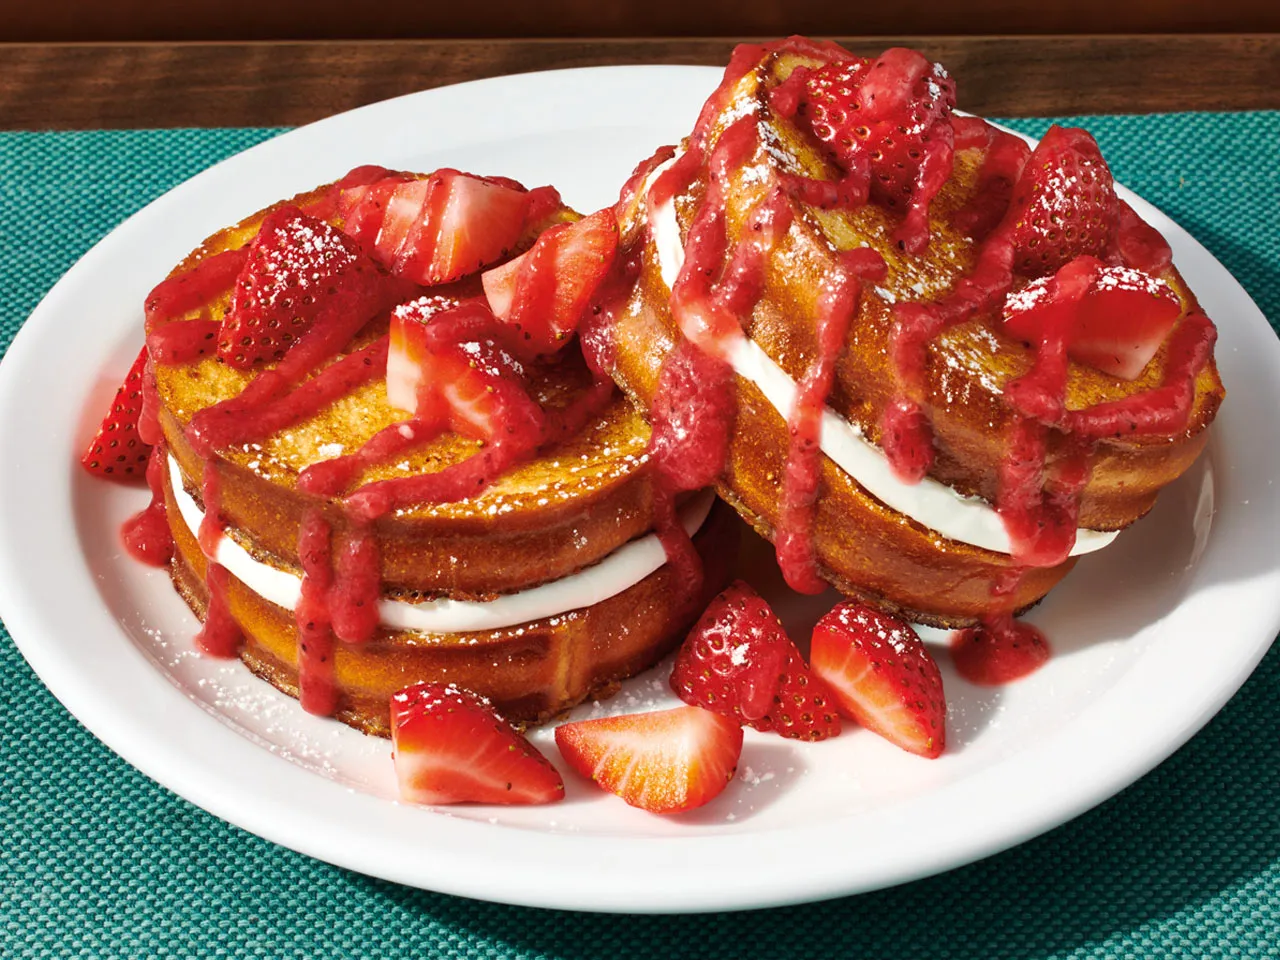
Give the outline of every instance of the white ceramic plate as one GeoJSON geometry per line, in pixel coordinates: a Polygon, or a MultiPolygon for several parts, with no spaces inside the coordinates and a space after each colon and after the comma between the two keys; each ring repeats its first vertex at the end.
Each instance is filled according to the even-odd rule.
{"type": "MultiPolygon", "coordinates": [[[[1153,514],[1079,567],[1032,617],[1052,638],[1058,655],[1034,677],[1000,690],[970,687],[943,665],[950,710],[950,748],[942,760],[922,761],[857,728],[826,744],[802,745],[749,731],[738,778],[714,804],[675,820],[643,814],[569,774],[566,802],[545,808],[459,808],[440,812],[396,804],[388,745],[305,713],[238,665],[201,659],[191,648],[195,622],[162,574],[123,557],[116,531],[146,495],[88,479],[74,461],[141,341],[141,303],[147,290],[206,235],[273,201],[370,162],[425,171],[444,165],[560,185],[568,202],[583,210],[607,204],[636,162],[688,131],[719,73],[706,68],[648,67],[564,71],[496,79],[403,97],[322,121],[255,147],[195,177],[125,222],[70,270],[31,316],[0,369],[0,613],[34,670],[83,724],[143,772],[200,806],[265,838],[344,867],[412,885],[489,900],[587,910],[692,911],[774,905],[867,890],[938,872],[1011,846],[1088,809],[1149,770],[1201,727],[1239,687],[1280,627],[1280,503],[1271,487],[1280,470],[1274,411],[1280,410],[1280,346],[1255,305],[1215,258],[1157,211],[1128,197],[1171,241],[1180,267],[1222,330],[1217,359],[1230,392],[1207,455],[1162,497],[1153,514]]],[[[630,683],[604,710],[631,711],[669,701],[661,668],[630,683]]],[[[798,636],[834,600],[779,602],[798,636]]],[[[769,580],[769,553],[756,548],[743,561],[769,580]]],[[[554,758],[548,730],[535,739],[554,758]]]]}

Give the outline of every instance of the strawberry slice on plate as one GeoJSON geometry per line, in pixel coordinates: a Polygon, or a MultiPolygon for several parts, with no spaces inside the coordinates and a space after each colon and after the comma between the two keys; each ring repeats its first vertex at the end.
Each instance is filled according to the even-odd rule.
{"type": "Polygon", "coordinates": [[[717,712],[765,732],[772,730],[787,738],[816,741],[839,734],[841,727],[834,700],[824,683],[813,675],[767,602],[746,583],[739,579],[714,599],[692,630],[677,655],[670,678],[671,687],[686,703],[717,712]]]}
{"type": "Polygon", "coordinates": [[[1048,131],[1027,160],[1018,179],[1003,223],[1014,248],[1014,269],[1025,276],[1038,277],[1049,275],[1079,255],[1103,256],[1109,245],[1117,212],[1113,178],[1094,138],[1083,129],[1054,126],[1048,131]]]}
{"type": "Polygon", "coordinates": [[[849,601],[837,605],[820,620],[814,629],[811,651],[812,670],[827,683],[846,715],[903,749],[931,759],[941,755],[945,747],[946,706],[940,670],[910,625],[867,604],[849,601]]]}
{"type": "Polygon", "coordinates": [[[1090,258],[1077,258],[1052,277],[1039,278],[1006,298],[1003,316],[1005,330],[1011,335],[1035,343],[1045,329],[1065,329],[1067,353],[1075,361],[1128,381],[1137,378],[1156,354],[1183,312],[1180,299],[1168,284],[1137,269],[1124,266],[1103,266],[1097,262],[1087,291],[1079,296],[1064,295],[1062,278],[1090,258]]]}
{"type": "Polygon", "coordinates": [[[101,423],[95,436],[81,458],[81,463],[89,473],[99,478],[128,483],[145,478],[148,459],[152,448],[143,441],[139,433],[139,420],[143,404],[143,384],[148,351],[144,346],[131,366],[101,423]]]}
{"type": "Polygon", "coordinates": [[[281,360],[292,345],[313,326],[371,318],[382,305],[384,297],[384,278],[355,241],[331,225],[288,205],[268,213],[249,249],[246,261],[235,283],[231,306],[219,329],[218,358],[239,370],[281,360]]]}
{"type": "Polygon", "coordinates": [[[546,804],[564,798],[563,779],[550,761],[533,747],[511,724],[499,716],[486,698],[448,684],[425,682],[405,688],[391,696],[391,724],[394,764],[402,799],[415,803],[436,805],[469,802],[496,804],[546,804]]]}
{"type": "Polygon", "coordinates": [[[617,254],[619,226],[611,208],[607,208],[574,223],[555,226],[545,231],[526,254],[481,275],[485,294],[495,315],[516,330],[515,342],[523,359],[558,351],[577,329],[580,319],[605,280],[617,254]]]}
{"type": "Polygon", "coordinates": [[[735,774],[744,736],[736,720],[692,705],[663,711],[607,717],[564,724],[555,729],[555,739],[562,755],[576,771],[632,805],[657,814],[679,813],[704,805],[722,792],[735,774]]]}

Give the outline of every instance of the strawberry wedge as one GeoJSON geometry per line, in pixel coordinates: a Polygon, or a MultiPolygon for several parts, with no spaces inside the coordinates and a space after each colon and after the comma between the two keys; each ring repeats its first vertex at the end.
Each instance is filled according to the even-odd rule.
{"type": "Polygon", "coordinates": [[[812,637],[811,662],[813,671],[827,683],[845,715],[905,750],[931,759],[940,756],[945,747],[946,707],[940,670],[911,626],[866,604],[848,601],[837,605],[816,624],[812,637]]]}
{"type": "Polygon", "coordinates": [[[607,208],[576,222],[547,229],[527,253],[482,275],[484,291],[494,315],[512,327],[516,333],[515,343],[523,359],[557,352],[577,329],[580,319],[604,281],[616,256],[618,243],[618,225],[612,210],[607,208]]]}
{"type": "Polygon", "coordinates": [[[267,215],[248,250],[243,267],[236,279],[229,311],[219,329],[217,353],[220,360],[241,370],[266,363],[281,361],[299,340],[313,328],[333,328],[344,342],[380,309],[387,295],[386,278],[351,238],[324,221],[307,215],[294,206],[281,206],[267,215]]]}
{"type": "Polygon", "coordinates": [[[841,727],[834,700],[823,682],[812,674],[768,603],[740,579],[715,598],[696,624],[677,655],[669,681],[673,689],[685,702],[725,715],[762,731],[774,731],[787,738],[815,741],[839,734],[841,727]]]}
{"type": "Polygon", "coordinates": [[[743,742],[743,731],[735,720],[697,707],[687,706],[664,711],[608,717],[564,724],[555,730],[555,739],[562,755],[576,771],[633,806],[659,814],[680,813],[706,804],[723,791],[735,773],[743,742]]]}
{"type": "Polygon", "coordinates": [[[143,405],[143,384],[148,353],[145,346],[138,355],[120,386],[93,439],[81,457],[82,466],[91,474],[99,478],[125,483],[141,481],[144,477],[152,447],[143,441],[139,433],[139,421],[143,405]]]}
{"type": "Polygon", "coordinates": [[[1071,298],[1062,295],[1060,277],[1087,258],[1080,258],[1063,267],[1056,276],[1037,279],[1006,299],[1003,318],[1006,331],[1011,335],[1034,343],[1046,327],[1066,330],[1066,350],[1071,359],[1124,380],[1136,380],[1161,347],[1182,312],[1181,302],[1167,283],[1128,266],[1098,266],[1089,287],[1082,296],[1071,298]]]}
{"type": "Polygon", "coordinates": [[[420,420],[437,423],[471,438],[486,440],[517,431],[533,436],[540,435],[542,414],[525,389],[522,366],[506,351],[498,340],[507,333],[479,299],[462,303],[447,297],[423,297],[395,308],[392,315],[387,368],[387,402],[420,420]]]}
{"type": "Polygon", "coordinates": [[[563,780],[551,763],[505,720],[498,715],[486,698],[448,684],[425,682],[401,690],[391,697],[391,725],[394,763],[402,799],[413,803],[437,805],[471,802],[493,804],[546,804],[564,798],[563,780]]]}
{"type": "Polygon", "coordinates": [[[505,258],[521,239],[531,194],[517,183],[503,178],[479,177],[444,168],[421,180],[392,176],[362,188],[359,197],[346,214],[344,229],[396,276],[421,285],[431,286],[448,283],[476,273],[505,258]]]}

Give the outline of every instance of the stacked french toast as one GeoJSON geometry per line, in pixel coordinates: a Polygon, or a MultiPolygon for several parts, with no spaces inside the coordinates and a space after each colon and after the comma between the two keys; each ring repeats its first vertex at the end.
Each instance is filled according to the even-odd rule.
{"type": "Polygon", "coordinates": [[[739,47],[689,137],[641,163],[613,207],[580,217],[551,189],[446,169],[424,174],[369,167],[267,209],[211,237],[154,290],[145,305],[147,342],[82,462],[99,477],[147,480],[154,498],[123,530],[131,554],[164,567],[203,624],[195,643],[209,655],[234,657],[312,711],[392,739],[404,797],[422,802],[552,802],[564,794],[560,772],[520,734],[650,668],[678,647],[669,682],[686,707],[559,725],[555,742],[568,765],[638,807],[669,814],[710,802],[733,776],[745,726],[807,742],[839,735],[849,719],[924,758],[945,751],[946,704],[939,667],[910,622],[957,629],[948,655],[968,681],[1003,684],[1033,671],[1049,656],[1049,641],[1015,616],[1041,599],[1082,555],[1104,547],[1199,455],[1224,392],[1212,359],[1215,330],[1174,267],[1167,243],[1121,200],[1095,141],[1083,130],[1053,128],[1037,147],[956,109],[956,85],[942,66],[901,47],[867,60],[829,43],[795,39],[739,47]],[[818,623],[805,655],[750,584],[730,581],[740,532],[734,512],[774,545],[786,583],[803,594],[835,587],[848,597],[818,623]]]}

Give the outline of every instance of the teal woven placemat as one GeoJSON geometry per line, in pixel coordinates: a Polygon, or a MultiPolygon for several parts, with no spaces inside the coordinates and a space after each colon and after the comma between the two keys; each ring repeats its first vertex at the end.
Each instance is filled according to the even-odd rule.
{"type": "MultiPolygon", "coordinates": [[[[1280,645],[1208,728],[1162,766],[1110,802],[1037,840],[967,868],[891,890],[813,905],[750,913],[668,918],[599,916],[505,907],[402,888],[310,860],[229,826],[153,784],[99,744],[43,688],[4,633],[0,638],[0,958],[410,958],[440,956],[533,960],[607,958],[959,958],[963,959],[1280,957],[1280,645]]],[[[268,130],[183,130],[0,135],[0,343],[7,343],[46,290],[88,247],[134,210],[211,163],[274,134],[268,130]]],[[[1119,179],[1168,212],[1228,265],[1275,325],[1280,313],[1280,113],[1089,118],[1079,121],[1095,132],[1119,179]]],[[[1016,128],[1040,134],[1048,122],[1017,121],[1016,128]]]]}

